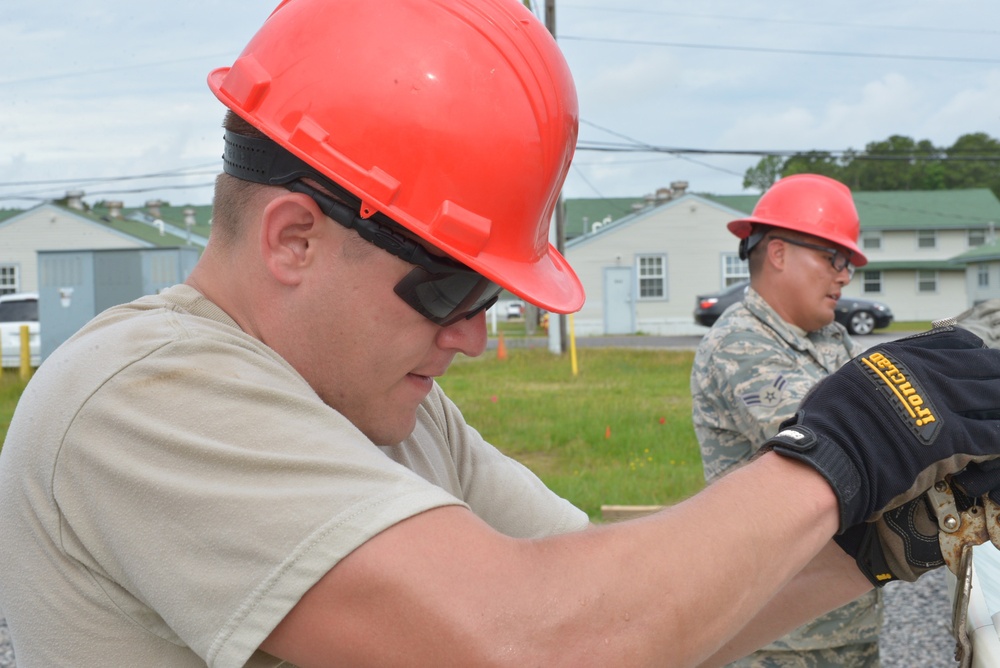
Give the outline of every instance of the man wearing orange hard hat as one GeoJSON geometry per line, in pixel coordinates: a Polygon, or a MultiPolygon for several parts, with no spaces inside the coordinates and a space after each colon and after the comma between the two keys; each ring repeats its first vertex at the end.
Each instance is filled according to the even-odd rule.
{"type": "MultiPolygon", "coordinates": [[[[19,663],[28,666],[675,666],[716,665],[747,653],[805,620],[872,588],[864,566],[876,553],[896,564],[886,572],[909,578],[903,551],[877,540],[849,554],[830,541],[920,497],[929,483],[965,465],[997,457],[978,431],[996,426],[951,421],[967,395],[939,393],[938,362],[901,345],[881,351],[909,368],[946,426],[914,457],[897,421],[873,421],[890,400],[831,389],[865,431],[827,421],[831,394],[818,391],[810,418],[774,437],[773,450],[685,503],[648,518],[601,527],[479,436],[435,382],[459,352],[476,356],[486,348],[485,311],[503,287],[549,312],[574,312],[585,298],[576,274],[548,242],[549,221],[574,151],[578,108],[569,69],[547,29],[517,0],[284,0],[232,65],[210,73],[209,86],[226,107],[223,173],[217,178],[211,239],[187,282],[100,314],[44,361],[19,401],[0,459],[0,603],[19,663]]],[[[953,365],[974,366],[987,376],[962,380],[977,395],[1000,395],[1000,359],[976,347],[973,335],[949,330],[931,336],[953,365]]]]}

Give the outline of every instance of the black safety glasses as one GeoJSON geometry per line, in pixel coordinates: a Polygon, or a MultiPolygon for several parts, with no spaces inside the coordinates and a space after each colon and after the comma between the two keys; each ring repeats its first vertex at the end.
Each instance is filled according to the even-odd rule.
{"type": "Polygon", "coordinates": [[[323,213],[346,228],[355,230],[363,239],[416,267],[397,283],[393,291],[405,302],[426,318],[439,325],[446,326],[463,319],[468,319],[493,305],[503,288],[451,258],[432,255],[422,246],[389,225],[360,217],[352,208],[300,180],[284,184],[288,190],[305,194],[315,201],[323,213]]]}
{"type": "Polygon", "coordinates": [[[847,269],[849,278],[853,278],[855,268],[850,262],[850,254],[843,251],[838,248],[833,248],[773,234],[769,236],[793,245],[819,251],[827,255],[830,263],[834,270],[838,273],[847,269]]]}
{"type": "Polygon", "coordinates": [[[495,303],[503,288],[456,260],[431,254],[419,243],[405,234],[403,226],[380,214],[365,219],[360,216],[360,200],[270,139],[246,136],[226,130],[223,170],[234,177],[253,182],[284,187],[312,198],[325,215],[346,228],[355,230],[365,240],[415,266],[394,288],[395,293],[406,303],[435,324],[446,326],[463,319],[469,319],[495,303]],[[306,177],[323,186],[325,192],[304,182],[306,177]]]}

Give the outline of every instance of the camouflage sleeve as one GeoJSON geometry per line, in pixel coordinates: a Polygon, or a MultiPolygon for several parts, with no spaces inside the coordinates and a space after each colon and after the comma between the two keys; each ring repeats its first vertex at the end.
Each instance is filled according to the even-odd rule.
{"type": "Polygon", "coordinates": [[[780,422],[792,415],[801,399],[822,375],[782,343],[761,335],[745,332],[730,334],[709,354],[697,360],[692,372],[693,417],[701,451],[706,480],[711,481],[751,457],[767,438],[775,433],[780,422]]]}
{"type": "Polygon", "coordinates": [[[980,337],[989,347],[1000,348],[1000,299],[991,299],[980,303],[962,313],[954,318],[944,322],[953,321],[959,326],[970,331],[980,337]]]}

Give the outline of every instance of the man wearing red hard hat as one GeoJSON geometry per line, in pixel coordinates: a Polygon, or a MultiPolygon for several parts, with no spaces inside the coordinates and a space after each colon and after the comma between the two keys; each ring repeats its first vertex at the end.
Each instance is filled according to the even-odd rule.
{"type": "MultiPolygon", "coordinates": [[[[861,225],[850,190],[841,183],[821,175],[801,174],[782,178],[760,197],[751,216],[729,222],[728,229],[739,238],[739,257],[749,262],[750,284],[743,299],[725,311],[699,343],[691,375],[693,425],[699,442],[706,479],[710,483],[749,460],[795,411],[805,394],[817,383],[863,351],[834,318],[837,302],[857,267],[868,262],[857,245],[861,225]]],[[[742,668],[832,668],[836,667],[873,668],[879,666],[878,639],[882,616],[880,594],[876,590],[810,622],[733,665],[742,668]]]]}
{"type": "Polygon", "coordinates": [[[28,666],[673,666],[716,665],[745,654],[789,629],[872,588],[865,566],[876,557],[893,565],[877,575],[911,577],[903,549],[875,539],[847,554],[830,537],[864,531],[888,509],[907,506],[939,478],[1000,455],[996,443],[981,437],[995,419],[953,420],[975,396],[1000,396],[1000,358],[969,333],[950,329],[879,352],[907,369],[943,425],[934,434],[880,417],[894,400],[858,368],[830,377],[859,389],[817,388],[808,417],[775,435],[769,452],[688,501],[648,518],[604,527],[589,527],[586,514],[551,492],[531,472],[484,441],[435,382],[458,352],[478,356],[486,346],[485,310],[503,287],[550,312],[572,312],[584,302],[580,281],[547,241],[549,221],[576,144],[577,104],[570,72],[551,35],[518,0],[285,0],[231,66],[211,73],[208,84],[226,107],[224,165],[215,190],[212,238],[187,282],[99,315],[43,362],[19,401],[0,459],[0,601],[19,663],[28,666]],[[941,392],[940,379],[958,367],[978,370],[941,392]],[[853,424],[842,424],[827,408],[852,410],[853,424]],[[947,369],[923,341],[949,353],[947,369]]]}

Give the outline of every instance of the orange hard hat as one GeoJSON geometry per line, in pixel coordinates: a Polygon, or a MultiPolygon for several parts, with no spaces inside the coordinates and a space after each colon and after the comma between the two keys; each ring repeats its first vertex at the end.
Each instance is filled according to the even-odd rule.
{"type": "Polygon", "coordinates": [[[815,174],[796,174],[779,180],[761,196],[750,217],[731,221],[727,227],[734,235],[744,240],[751,236],[754,225],[763,225],[797,231],[829,241],[851,252],[850,262],[857,268],[867,264],[867,259],[857,245],[860,229],[859,217],[849,188],[835,179],[815,174]]]}
{"type": "Polygon", "coordinates": [[[585,294],[576,273],[549,242],[550,221],[575,148],[578,123],[576,91],[566,61],[546,28],[517,0],[283,0],[230,67],[217,68],[208,76],[209,87],[229,109],[360,200],[362,218],[381,213],[482,275],[544,309],[566,314],[581,308],[585,294]]]}

